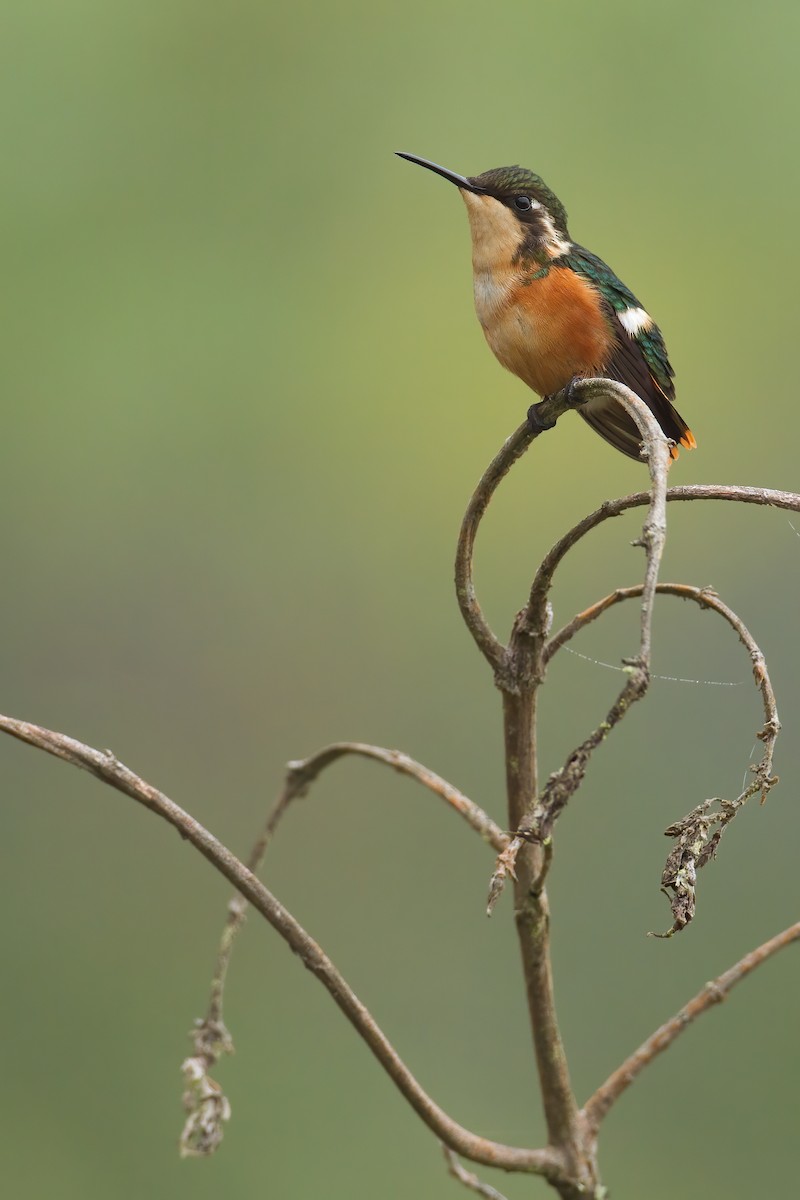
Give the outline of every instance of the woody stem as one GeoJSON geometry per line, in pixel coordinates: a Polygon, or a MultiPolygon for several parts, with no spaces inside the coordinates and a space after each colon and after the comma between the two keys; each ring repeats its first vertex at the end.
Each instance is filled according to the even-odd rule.
{"type": "MultiPolygon", "coordinates": [[[[568,1177],[583,1184],[586,1195],[592,1195],[599,1180],[594,1153],[583,1135],[582,1122],[570,1080],[566,1055],[557,1019],[550,952],[550,916],[548,898],[543,883],[546,853],[543,845],[525,843],[517,855],[514,894],[515,917],[541,1094],[550,1144],[562,1153],[568,1177]]],[[[516,829],[537,791],[536,714],[537,683],[503,691],[504,726],[509,828],[516,829]]],[[[529,674],[531,648],[514,647],[511,658],[516,674],[529,674]]]]}

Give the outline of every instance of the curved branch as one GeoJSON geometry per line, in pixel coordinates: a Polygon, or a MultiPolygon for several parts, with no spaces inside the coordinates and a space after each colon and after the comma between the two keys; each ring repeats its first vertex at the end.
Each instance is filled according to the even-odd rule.
{"type": "Polygon", "coordinates": [[[359,742],[341,742],[331,744],[305,759],[288,763],[286,789],[293,788],[293,797],[304,795],[308,787],[324,769],[343,757],[353,755],[377,761],[415,780],[442,799],[459,813],[487,844],[500,852],[507,845],[509,838],[482,808],[446,780],[401,751],[359,742]]]}
{"type": "MultiPolygon", "coordinates": [[[[734,630],[750,655],[756,682],[760,688],[764,700],[766,721],[777,719],[776,702],[766,669],[764,657],[754,638],[738,615],[724,603],[713,589],[707,587],[699,588],[686,584],[659,583],[656,588],[657,594],[671,595],[697,603],[702,608],[717,612],[734,630]]],[[[578,632],[594,621],[610,608],[623,601],[642,596],[643,586],[638,584],[625,588],[618,588],[575,616],[551,637],[544,649],[544,659],[547,664],[559,649],[567,643],[578,632]]]]}
{"type": "MultiPolygon", "coordinates": [[[[657,580],[666,534],[666,483],[670,461],[668,441],[651,411],[641,399],[623,385],[612,381],[591,379],[575,385],[586,399],[610,393],[636,422],[642,435],[643,452],[647,457],[652,487],[647,496],[649,508],[640,539],[633,544],[643,546],[646,556],[645,578],[641,588],[642,599],[639,650],[636,656],[624,661],[629,670],[626,682],[605,719],[568,757],[563,767],[551,774],[540,796],[533,797],[512,841],[495,871],[490,888],[490,905],[496,901],[515,848],[522,841],[547,842],[559,815],[584,778],[590,756],[627,712],[631,705],[643,697],[649,688],[653,613],[657,580]]],[[[527,607],[517,617],[511,645],[540,640],[546,627],[547,588],[539,588],[536,576],[527,607]]]]}
{"type": "Polygon", "coordinates": [[[459,533],[455,564],[456,594],[462,617],[477,646],[496,674],[502,673],[506,658],[506,649],[493,632],[484,616],[475,591],[473,575],[474,544],[480,522],[497,487],[513,465],[526,451],[534,435],[527,424],[523,424],[512,434],[486,469],[470,499],[459,533]]]}
{"type": "Polygon", "coordinates": [[[289,912],[231,852],[188,813],[124,765],[109,751],[99,751],[67,736],[8,716],[0,716],[0,730],[18,739],[85,770],[163,818],[188,840],[245,898],[269,922],[312,973],[321,982],[399,1090],[431,1131],[450,1148],[473,1161],[510,1170],[540,1174],[555,1182],[563,1178],[563,1165],[555,1149],[528,1149],[509,1146],[478,1136],[457,1123],[426,1094],[369,1013],[328,957],[289,912]]]}
{"type": "Polygon", "coordinates": [[[727,997],[732,988],[781,949],[800,939],[800,921],[752,951],[712,982],[706,984],[701,991],[639,1047],[588,1100],[582,1111],[591,1133],[596,1136],[598,1128],[612,1106],[643,1070],[656,1056],[666,1050],[696,1018],[727,997]]]}
{"type": "MultiPolygon", "coordinates": [[[[775,780],[771,775],[775,741],[781,728],[777,710],[776,699],[763,653],[741,618],[721,600],[712,589],[680,584],[662,583],[657,585],[657,593],[694,601],[702,608],[715,612],[725,620],[737,634],[749,655],[755,683],[761,693],[764,711],[764,727],[758,736],[765,744],[764,758],[757,772],[758,778],[750,788],[746,789],[735,803],[736,809],[758,790],[762,790],[762,802],[775,780]]],[[[619,588],[576,616],[551,638],[544,651],[545,661],[549,662],[553,655],[581,629],[596,619],[609,608],[625,600],[640,597],[643,592],[642,584],[626,588],[619,588]]]]}
{"type": "Polygon", "coordinates": [[[609,387],[609,381],[587,381],[588,396],[613,394],[616,400],[635,421],[642,435],[642,454],[646,457],[651,483],[648,513],[641,536],[634,544],[644,547],[646,558],[646,568],[642,592],[641,631],[638,664],[649,676],[652,634],[652,618],[656,585],[666,534],[666,507],[667,477],[671,459],[669,448],[670,444],[651,410],[636,394],[621,384],[609,387]]]}
{"type": "MultiPolygon", "coordinates": [[[[323,748],[307,758],[289,763],[283,787],[260,835],[251,849],[246,865],[253,874],[257,872],[279,823],[292,801],[305,795],[312,784],[323,770],[345,756],[353,755],[377,761],[415,780],[449,804],[498,853],[508,845],[509,838],[479,806],[447,781],[402,752],[364,743],[340,742],[323,748]]],[[[228,915],[220,938],[206,1017],[193,1028],[191,1034],[196,1054],[202,1057],[207,1069],[211,1068],[223,1053],[232,1053],[233,1044],[223,1019],[223,999],[226,976],[235,939],[246,918],[247,904],[238,892],[228,904],[228,915]]]]}
{"type": "MultiPolygon", "coordinates": [[[[696,905],[696,873],[715,856],[721,837],[737,813],[754,794],[760,791],[762,805],[778,778],[773,772],[774,747],[781,727],[774,693],[763,653],[742,620],[710,589],[678,584],[660,584],[656,591],[694,601],[701,607],[717,613],[732,627],[749,654],[755,682],[761,693],[764,711],[764,726],[756,735],[765,747],[759,764],[751,767],[754,777],[735,800],[706,800],[666,830],[667,835],[677,840],[670,853],[661,880],[663,889],[672,892],[673,926],[664,934],[655,936],[671,936],[685,927],[694,918],[696,905]]],[[[576,616],[556,633],[545,648],[544,657],[546,662],[576,633],[617,603],[643,595],[642,585],[617,589],[576,616]]]]}
{"type": "Polygon", "coordinates": [[[462,616],[474,641],[497,675],[502,679],[506,666],[507,652],[486,621],[476,595],[473,577],[473,554],[478,527],[499,484],[514,464],[526,451],[534,439],[547,429],[552,427],[564,413],[586,402],[591,396],[585,389],[586,383],[606,384],[606,380],[578,381],[536,405],[538,428],[534,429],[530,421],[521,425],[504,444],[484,472],[470,500],[460,528],[455,563],[455,578],[457,599],[462,616]]]}
{"type": "MultiPolygon", "coordinates": [[[[764,758],[757,772],[758,778],[752,787],[745,790],[735,804],[737,808],[758,790],[762,790],[762,803],[775,780],[771,776],[774,747],[780,728],[776,699],[763,653],[741,618],[721,600],[712,589],[680,584],[663,583],[657,585],[656,592],[694,601],[702,608],[716,612],[731,626],[749,653],[754,680],[761,693],[764,710],[764,727],[758,736],[765,744],[764,758]]],[[[581,629],[596,619],[609,608],[625,600],[642,596],[642,584],[627,588],[619,588],[576,616],[552,637],[545,648],[545,661],[549,662],[553,655],[581,629]]]]}
{"type": "MultiPolygon", "coordinates": [[[[565,534],[546,554],[537,571],[531,591],[531,598],[545,604],[555,570],[566,554],[584,536],[609,518],[618,516],[629,509],[647,504],[650,499],[650,492],[638,492],[614,500],[605,502],[565,534]]],[[[685,485],[667,489],[666,502],[712,500],[740,502],[800,512],[800,494],[764,488],[757,488],[741,485],[685,485]]]]}

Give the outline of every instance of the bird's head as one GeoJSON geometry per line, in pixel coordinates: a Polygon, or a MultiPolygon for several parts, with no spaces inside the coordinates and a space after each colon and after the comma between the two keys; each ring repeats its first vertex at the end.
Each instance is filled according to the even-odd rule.
{"type": "Polygon", "coordinates": [[[537,174],[518,166],[495,168],[473,177],[462,176],[420,157],[399,152],[399,156],[433,171],[457,186],[467,207],[473,243],[473,261],[476,269],[489,269],[504,262],[514,262],[527,258],[543,263],[568,251],[570,242],[567,226],[567,215],[562,203],[537,174]]]}

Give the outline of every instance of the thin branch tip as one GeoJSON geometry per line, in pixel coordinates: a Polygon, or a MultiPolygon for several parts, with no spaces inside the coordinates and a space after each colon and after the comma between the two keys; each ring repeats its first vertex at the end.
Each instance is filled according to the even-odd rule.
{"type": "Polygon", "coordinates": [[[750,952],[716,979],[705,984],[701,990],[668,1021],[653,1033],[638,1049],[623,1062],[590,1098],[582,1109],[584,1120],[595,1137],[603,1120],[613,1106],[639,1075],[658,1055],[662,1053],[702,1014],[727,999],[733,988],[779,951],[800,940],[800,922],[797,922],[750,952]]]}
{"type": "MultiPolygon", "coordinates": [[[[655,593],[692,601],[703,610],[715,612],[732,628],[747,651],[753,670],[754,680],[762,695],[764,724],[755,737],[765,745],[761,762],[749,766],[753,778],[735,801],[717,797],[704,801],[684,817],[670,825],[664,833],[678,842],[667,859],[661,878],[662,890],[672,903],[673,925],[662,933],[649,932],[648,937],[669,938],[686,927],[695,916],[697,871],[714,858],[724,831],[749,798],[760,792],[762,805],[779,778],[772,770],[775,743],[781,727],[765,657],[741,618],[723,602],[713,588],[659,582],[655,593]]],[[[645,587],[641,584],[615,590],[578,614],[551,637],[544,650],[546,662],[576,634],[615,604],[642,596],[645,587]]],[[[633,665],[636,660],[622,660],[633,665]]]]}

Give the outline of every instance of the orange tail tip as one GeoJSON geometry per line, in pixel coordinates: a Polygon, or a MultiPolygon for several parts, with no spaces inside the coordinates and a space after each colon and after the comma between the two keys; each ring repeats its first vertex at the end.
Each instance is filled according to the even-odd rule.
{"type": "MultiPolygon", "coordinates": [[[[679,440],[679,445],[687,449],[692,450],[697,448],[697,443],[695,438],[691,431],[687,428],[679,440]]],[[[677,446],[673,445],[670,449],[670,456],[673,461],[679,457],[679,450],[677,446]]]]}

